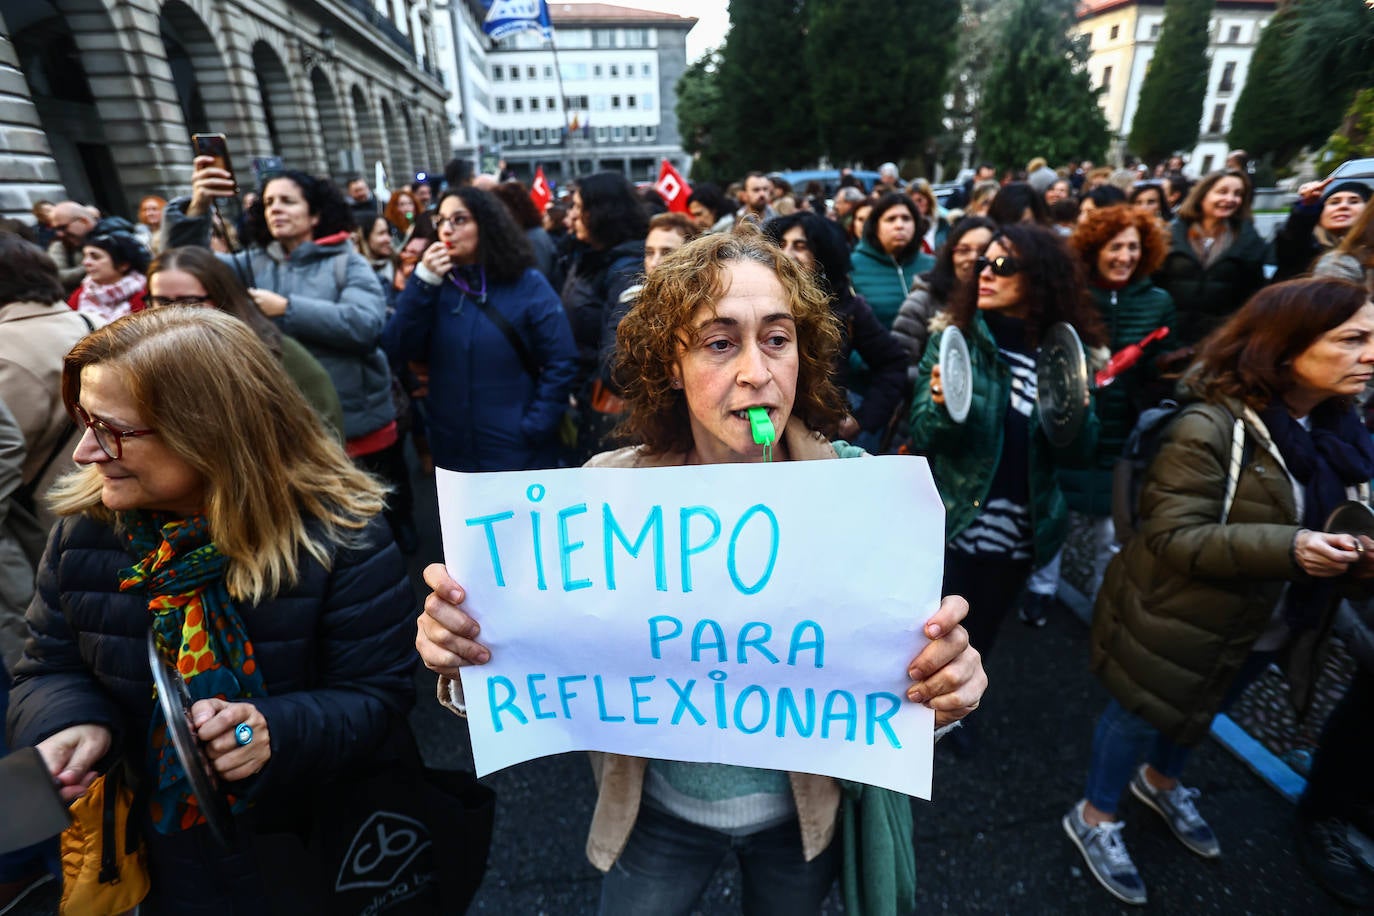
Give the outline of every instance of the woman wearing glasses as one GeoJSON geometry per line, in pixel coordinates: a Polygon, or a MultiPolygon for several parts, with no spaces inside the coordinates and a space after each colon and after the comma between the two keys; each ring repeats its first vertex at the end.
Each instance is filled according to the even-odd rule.
{"type": "Polygon", "coordinates": [[[489,192],[463,187],[444,192],[435,221],[439,240],[428,247],[399,297],[387,331],[388,347],[395,359],[429,364],[427,430],[435,465],[458,471],[522,470],[557,466],[558,431],[577,369],[577,355],[568,321],[557,294],[535,267],[529,243],[503,204],[489,192]]]}
{"type": "Polygon", "coordinates": [[[1039,344],[1051,324],[1069,322],[1089,346],[1102,342],[1101,324],[1087,298],[1077,262],[1057,235],[1036,225],[1014,224],[1000,227],[975,265],[976,282],[957,287],[947,309],[932,322],[933,334],[920,365],[911,414],[912,449],[927,456],[946,507],[945,593],[966,595],[972,609],[966,623],[973,642],[985,656],[992,647],[1001,621],[1032,571],[1056,555],[1067,535],[1067,508],[1054,473],[1060,466],[1085,466],[1094,454],[1098,423],[1092,409],[1075,439],[1067,447],[1054,447],[1042,431],[1036,406],[1036,367],[1039,344]],[[945,326],[958,326],[967,339],[972,369],[973,403],[964,424],[956,423],[946,409],[938,355],[945,326]]]}
{"type": "Polygon", "coordinates": [[[150,914],[262,914],[273,908],[251,851],[260,833],[301,828],[316,787],[341,774],[394,763],[405,747],[405,715],[414,698],[412,598],[404,564],[380,515],[385,491],[375,479],[356,468],[286,377],[278,361],[245,324],[214,309],[159,308],[127,317],[85,336],[65,358],[61,395],[71,416],[85,428],[73,456],[81,468],[61,480],[51,499],[61,518],[38,573],[38,592],[26,615],[30,636],[15,673],[7,727],[16,745],[36,745],[66,800],[82,795],[99,772],[118,765],[138,780],[143,800],[132,811],[147,857],[152,890],[139,911],[150,914]],[[146,644],[150,629],[157,652],[180,671],[192,699],[191,726],[231,803],[237,838],[226,850],[212,838],[155,702],[146,644]]]}
{"type": "Polygon", "coordinates": [[[206,249],[191,247],[169,249],[155,259],[148,269],[148,305],[154,308],[175,306],[216,308],[244,321],[281,362],[283,368],[313,409],[343,441],[343,414],[338,395],[326,370],[297,340],[281,331],[259,311],[227,266],[206,249]]]}

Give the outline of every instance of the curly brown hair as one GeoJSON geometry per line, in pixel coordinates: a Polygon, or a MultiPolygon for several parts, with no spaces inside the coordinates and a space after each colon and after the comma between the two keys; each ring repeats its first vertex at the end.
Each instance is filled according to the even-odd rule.
{"type": "MultiPolygon", "coordinates": [[[[1011,223],[1000,227],[988,244],[998,243],[1020,264],[1021,298],[1026,308],[1025,326],[1028,343],[1038,347],[1042,335],[1054,323],[1065,322],[1073,326],[1087,346],[1097,346],[1106,342],[1107,337],[1100,315],[1088,296],[1079,262],[1057,233],[1033,223],[1011,223]]],[[[978,310],[978,281],[956,286],[949,302],[948,311],[953,322],[962,330],[967,330],[978,310]]]]}
{"type": "Polygon", "coordinates": [[[1141,253],[1140,260],[1129,281],[1133,282],[1153,274],[1161,267],[1171,247],[1171,239],[1159,221],[1147,213],[1130,206],[1112,206],[1092,210],[1083,217],[1068,240],[1069,245],[1080,257],[1090,280],[1099,279],[1098,260],[1101,250],[1114,238],[1126,229],[1134,227],[1140,235],[1141,253]]]}
{"type": "Polygon", "coordinates": [[[1342,280],[1325,278],[1304,278],[1275,284],[1261,289],[1223,325],[1201,343],[1196,363],[1197,373],[1189,384],[1210,401],[1225,397],[1237,398],[1256,410],[1263,408],[1293,387],[1290,367],[1294,359],[1326,333],[1345,323],[1370,300],[1365,287],[1342,280]]]}
{"type": "Polygon", "coordinates": [[[618,439],[642,444],[650,454],[690,451],[693,441],[685,392],[672,386],[680,352],[694,332],[692,319],[698,307],[712,308],[726,292],[724,268],[735,262],[752,261],[772,270],[780,282],[796,325],[799,361],[796,395],[792,412],[810,428],[832,439],[845,412],[844,401],[830,378],[840,343],[839,327],[830,309],[828,299],[811,278],[756,228],[745,223],[734,232],[710,234],[686,243],[666,257],[647,281],[637,299],[618,327],[615,378],[628,404],[627,415],[616,431],[618,439]]]}

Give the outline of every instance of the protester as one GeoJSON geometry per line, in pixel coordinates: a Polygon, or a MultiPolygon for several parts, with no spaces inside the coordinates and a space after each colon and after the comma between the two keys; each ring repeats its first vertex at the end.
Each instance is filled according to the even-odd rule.
{"type": "Polygon", "coordinates": [[[1163,188],[1158,182],[1142,182],[1137,184],[1128,195],[1128,203],[1158,220],[1163,226],[1171,222],[1173,215],[1163,188]]]}
{"type": "Polygon", "coordinates": [[[1313,276],[1338,278],[1359,284],[1363,283],[1368,291],[1374,296],[1374,208],[1366,206],[1337,246],[1320,257],[1313,269],[1313,276]]]}
{"type": "Polygon", "coordinates": [[[939,247],[944,244],[950,230],[950,224],[942,214],[938,200],[928,180],[924,178],[916,178],[911,181],[906,189],[909,196],[915,202],[926,227],[922,237],[922,252],[933,256],[939,247]]]}
{"type": "Polygon", "coordinates": [[[1153,281],[1172,296],[1177,312],[1177,326],[1171,338],[1173,348],[1192,348],[1242,306],[1264,283],[1263,268],[1265,245],[1251,222],[1252,189],[1247,175],[1233,171],[1217,171],[1198,181],[1179,210],[1172,228],[1171,250],[1153,281]]]}
{"type": "Polygon", "coordinates": [[[841,229],[817,214],[803,212],[778,217],[765,224],[764,233],[792,260],[802,267],[826,296],[841,332],[833,382],[850,404],[850,412],[839,422],[838,437],[857,444],[871,444],[875,453],[882,433],[886,430],[898,405],[902,402],[906,381],[906,356],[901,346],[878,320],[865,300],[853,291],[849,282],[850,260],[841,229]],[[848,390],[851,354],[857,354],[868,370],[867,392],[863,397],[848,390]],[[855,439],[863,433],[863,442],[855,439]]]}
{"type": "Polygon", "coordinates": [[[140,913],[180,915],[270,913],[272,889],[259,877],[253,838],[268,829],[301,830],[317,791],[331,776],[390,765],[380,752],[387,734],[406,730],[405,715],[413,700],[413,649],[408,630],[409,583],[403,563],[379,517],[384,488],[354,466],[312,413],[269,351],[242,322],[214,310],[171,308],[130,315],[89,335],[67,356],[62,381],[63,402],[85,430],[74,455],[81,467],[54,490],[54,506],[62,517],[39,572],[38,596],[27,612],[30,639],[15,671],[8,726],[16,745],[36,745],[67,802],[86,792],[99,768],[125,765],[147,791],[132,813],[153,885],[140,913]],[[151,626],[158,653],[182,672],[192,699],[191,726],[215,772],[233,797],[234,841],[227,851],[211,839],[157,708],[144,637],[151,626]]]}
{"type": "MultiPolygon", "coordinates": [[[[578,369],[573,391],[578,404],[591,403],[594,383],[608,374],[603,343],[615,334],[611,316],[627,290],[636,284],[642,271],[648,218],[632,184],[619,173],[602,172],[577,180],[570,215],[574,234],[582,246],[570,265],[561,296],[578,352],[578,369]]],[[[580,413],[576,452],[582,460],[600,450],[609,428],[593,410],[580,413]]]]}
{"type": "MultiPolygon", "coordinates": [[[[1153,285],[1150,278],[1164,260],[1169,246],[1169,235],[1154,215],[1140,208],[1114,206],[1091,211],[1068,241],[1084,267],[1093,301],[1109,336],[1106,342],[1112,353],[1119,353],[1161,327],[1172,327],[1175,312],[1169,295],[1153,285]]],[[[1088,555],[1092,572],[1085,591],[1089,598],[1094,596],[1117,543],[1112,522],[1113,468],[1134,428],[1142,407],[1152,406],[1169,393],[1159,382],[1155,359],[1171,348],[1167,337],[1148,346],[1137,363],[1114,378],[1109,385],[1097,389],[1095,407],[1101,425],[1093,463],[1082,469],[1061,469],[1058,475],[1069,509],[1088,517],[1091,527],[1088,555]]]]}
{"type": "Polygon", "coordinates": [[[383,213],[398,235],[404,235],[409,231],[418,213],[422,212],[413,194],[409,190],[401,189],[391,193],[383,213]]]}
{"type": "MultiPolygon", "coordinates": [[[[689,243],[660,265],[621,326],[618,377],[626,379],[630,414],[625,430],[637,445],[596,456],[590,467],[647,468],[701,463],[760,462],[764,450],[732,414],[736,404],[766,404],[778,432],[775,460],[831,459],[862,454],[852,447],[831,445],[822,430],[832,431],[843,415],[842,399],[827,379],[838,342],[826,297],[779,251],[756,236],[712,234],[689,243]]],[[[841,854],[836,838],[841,786],[830,777],[712,764],[687,763],[598,753],[592,755],[600,793],[587,847],[591,862],[603,871],[601,913],[689,913],[723,857],[733,848],[741,860],[745,912],[817,913],[837,875],[841,854]]],[[[907,694],[934,709],[937,728],[955,722],[978,705],[986,682],[978,659],[958,624],[964,603],[947,597],[925,632],[935,638],[914,661],[909,675],[923,680],[907,694]]],[[[439,695],[447,707],[460,700],[459,667],[489,661],[491,651],[477,640],[477,625],[464,608],[465,592],[438,563],[425,570],[431,592],[418,623],[417,646],[425,663],[440,675],[439,695]]],[[[887,854],[910,857],[910,846],[900,841],[887,854]]]]}
{"type": "Polygon", "coordinates": [[[441,198],[437,218],[439,241],[429,246],[401,294],[387,335],[390,349],[399,362],[414,361],[428,365],[426,433],[436,465],[458,471],[522,470],[557,466],[557,434],[576,372],[576,352],[566,316],[555,292],[535,268],[528,241],[500,200],[490,193],[467,187],[447,190],[441,198]]]}
{"type": "Polygon", "coordinates": [[[946,508],[945,591],[970,596],[969,630],[984,656],[992,650],[1001,621],[1034,569],[1055,557],[1067,537],[1067,508],[1055,475],[1056,468],[1085,466],[1094,455],[1099,425],[1090,404],[1080,430],[1068,445],[1053,447],[1041,428],[1036,400],[1036,353],[1047,330],[1058,321],[1072,324],[1087,345],[1096,346],[1104,340],[1101,324],[1087,300],[1079,267],[1061,239],[1050,231],[1031,224],[1002,225],[975,264],[976,283],[958,287],[945,312],[932,323],[932,335],[920,365],[911,413],[912,450],[927,457],[946,508]],[[963,424],[955,423],[944,404],[939,341],[951,324],[965,333],[971,362],[972,406],[963,424]]]}
{"type": "Polygon", "coordinates": [[[507,181],[502,183],[493,191],[505,206],[518,226],[523,230],[533,254],[535,268],[552,286],[559,280],[557,269],[557,249],[553,240],[543,227],[542,215],[531,198],[529,190],[520,181],[507,181]]]}
{"type": "Polygon", "coordinates": [[[1204,342],[1188,386],[1196,400],[1172,423],[1145,477],[1139,503],[1140,529],[1109,564],[1092,621],[1092,669],[1112,696],[1097,724],[1085,796],[1062,820],[1093,876],[1113,895],[1128,903],[1145,904],[1146,888],[1125,847],[1118,804],[1129,783],[1132,795],[1161,816],[1186,849],[1206,859],[1220,856],[1220,843],[1195,806],[1198,791],[1178,782],[1193,749],[1207,734],[1214,714],[1229,707],[1253,678],[1283,656],[1295,707],[1308,703],[1319,641],[1347,583],[1333,580],[1349,571],[1363,579],[1374,575],[1374,541],[1323,532],[1330,512],[1348,497],[1368,500],[1368,483],[1374,475],[1374,446],[1351,406],[1374,372],[1374,306],[1360,287],[1334,280],[1297,280],[1263,289],[1204,342]]]}
{"type": "Polygon", "coordinates": [[[55,237],[48,247],[47,253],[57,265],[62,282],[68,295],[77,289],[86,274],[82,262],[85,239],[95,228],[100,219],[99,212],[94,208],[71,201],[63,201],[52,207],[51,228],[55,237]]]}
{"type": "Polygon", "coordinates": [[[852,250],[857,246],[863,235],[864,227],[870,216],[874,205],[871,199],[865,197],[856,203],[849,213],[848,222],[848,244],[852,250]]]}
{"type": "Polygon", "coordinates": [[[1011,182],[1001,187],[993,198],[987,210],[987,217],[1000,226],[1012,223],[1033,223],[1047,227],[1050,221],[1046,204],[1042,195],[1031,185],[1025,182],[1011,182]]]}
{"type": "Polygon", "coordinates": [[[360,226],[370,225],[370,220],[382,215],[381,210],[376,199],[372,194],[365,179],[356,175],[349,178],[346,184],[346,192],[353,215],[355,223],[360,226]]]}
{"type": "Polygon", "coordinates": [[[153,261],[148,270],[148,305],[154,308],[174,307],[215,308],[232,315],[247,324],[276,358],[307,402],[335,436],[343,442],[344,418],[338,395],[327,371],[302,344],[283,332],[261,312],[224,263],[207,249],[195,247],[170,248],[153,261]]]}
{"type": "Polygon", "coordinates": [[[98,231],[87,236],[83,248],[82,266],[85,274],[78,289],[69,298],[68,303],[71,308],[89,317],[95,324],[106,324],[128,313],[143,310],[146,290],[146,272],[151,255],[133,232],[133,227],[123,220],[105,220],[98,231]]]}
{"type": "Polygon", "coordinates": [[[390,223],[384,216],[374,215],[364,219],[354,231],[354,242],[359,253],[371,266],[386,297],[388,306],[394,306],[394,295],[396,291],[396,261],[395,240],[390,223]]]}
{"type": "Polygon", "coordinates": [[[742,204],[735,215],[736,223],[750,221],[760,224],[778,215],[772,204],[773,183],[763,172],[751,172],[746,176],[741,193],[742,204]]]}
{"type": "Polygon", "coordinates": [[[1299,198],[1290,211],[1289,217],[1274,236],[1273,245],[1276,268],[1273,279],[1279,281],[1308,273],[1318,258],[1338,245],[1366,207],[1371,194],[1370,184],[1353,180],[1340,181],[1329,178],[1323,181],[1306,183],[1299,188],[1299,198]]]}
{"type": "Polygon", "coordinates": [[[907,350],[911,369],[918,367],[930,334],[929,325],[939,312],[944,310],[958,287],[967,286],[975,280],[974,264],[984,252],[996,229],[996,225],[989,219],[974,216],[961,219],[950,232],[945,244],[936,254],[934,267],[928,272],[917,276],[893,323],[892,334],[907,350]]]}
{"type": "Polygon", "coordinates": [[[135,228],[135,234],[143,245],[155,256],[162,249],[161,230],[166,201],[162,198],[152,194],[141,199],[138,208],[138,223],[135,228]]]}
{"type": "Polygon", "coordinates": [[[921,239],[925,231],[925,223],[917,207],[910,198],[897,192],[892,192],[877,200],[863,225],[862,235],[851,256],[851,279],[857,293],[867,301],[884,328],[890,328],[900,306],[917,275],[933,266],[934,257],[922,251],[921,239]]]}
{"type": "Polygon", "coordinates": [[[1124,204],[1128,202],[1125,193],[1117,187],[1104,183],[1093,188],[1082,196],[1079,203],[1079,221],[1083,220],[1087,214],[1097,209],[1124,204]]]}

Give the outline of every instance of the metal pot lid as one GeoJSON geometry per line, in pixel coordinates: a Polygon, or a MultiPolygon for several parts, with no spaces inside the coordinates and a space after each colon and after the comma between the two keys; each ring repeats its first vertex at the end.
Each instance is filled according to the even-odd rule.
{"type": "Polygon", "coordinates": [[[961,424],[966,420],[972,404],[973,390],[972,365],[966,338],[956,326],[950,326],[942,332],[939,353],[939,363],[941,370],[941,386],[943,391],[944,405],[952,420],[961,424]]]}
{"type": "Polygon", "coordinates": [[[1067,446],[1079,434],[1087,415],[1090,382],[1085,351],[1078,334],[1069,323],[1060,322],[1051,326],[1042,338],[1036,366],[1037,382],[1036,400],[1041,427],[1049,441],[1057,447],[1067,446]]]}

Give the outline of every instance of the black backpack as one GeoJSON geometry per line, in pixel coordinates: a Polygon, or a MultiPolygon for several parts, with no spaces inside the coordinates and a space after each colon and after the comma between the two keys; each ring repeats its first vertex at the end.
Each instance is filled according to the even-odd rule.
{"type": "MultiPolygon", "coordinates": [[[[1117,542],[1124,545],[1140,528],[1140,497],[1147,471],[1157,454],[1174,420],[1189,406],[1172,399],[1164,399],[1156,406],[1142,411],[1113,469],[1112,494],[1112,516],[1117,542]]],[[[1246,437],[1244,420],[1234,417],[1231,456],[1228,471],[1221,520],[1225,522],[1231,508],[1240,471],[1245,459],[1246,437]]]]}

